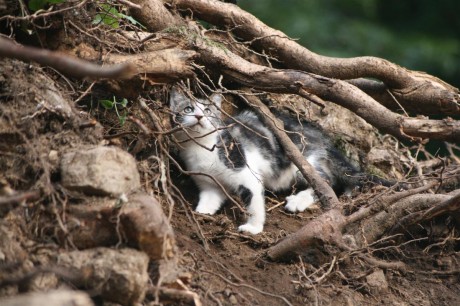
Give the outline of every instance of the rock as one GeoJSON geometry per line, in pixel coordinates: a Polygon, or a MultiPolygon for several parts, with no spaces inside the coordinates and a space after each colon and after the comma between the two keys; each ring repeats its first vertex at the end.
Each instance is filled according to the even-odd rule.
{"type": "Polygon", "coordinates": [[[85,249],[103,246],[115,246],[121,239],[117,233],[117,224],[119,209],[116,208],[120,200],[106,197],[87,197],[83,203],[68,205],[66,209],[67,215],[67,228],[68,234],[63,232],[58,226],[56,229],[60,243],[64,244],[69,234],[72,239],[73,244],[79,249],[85,249]]]}
{"type": "Polygon", "coordinates": [[[229,298],[229,302],[233,305],[237,305],[238,303],[238,301],[236,297],[234,296],[236,295],[231,295],[229,298]]]}
{"type": "Polygon", "coordinates": [[[84,287],[90,290],[97,290],[99,295],[105,300],[124,305],[132,305],[141,302],[144,298],[147,289],[149,277],[147,271],[149,259],[145,253],[131,249],[120,249],[96,248],[94,249],[61,253],[58,257],[58,264],[63,266],[80,272],[82,278],[81,282],[84,287]]]}
{"type": "Polygon", "coordinates": [[[130,154],[116,147],[105,147],[99,146],[84,150],[67,152],[63,156],[61,160],[61,173],[63,186],[71,190],[80,191],[88,195],[107,195],[118,196],[124,193],[128,193],[140,187],[140,179],[135,160],[130,154]]]}
{"type": "Polygon", "coordinates": [[[372,293],[376,295],[379,294],[384,293],[388,291],[388,284],[385,276],[383,270],[378,269],[372,273],[367,276],[366,275],[366,280],[371,292],[372,293]]]}
{"type": "Polygon", "coordinates": [[[57,165],[59,161],[59,152],[55,150],[50,150],[49,154],[48,155],[48,159],[51,164],[55,165],[55,164],[57,165]]]}
{"type": "Polygon", "coordinates": [[[388,150],[376,147],[373,147],[369,152],[367,156],[367,159],[370,164],[383,166],[390,167],[394,164],[394,156],[392,156],[388,150]]]}
{"type": "Polygon", "coordinates": [[[176,252],[176,247],[174,234],[166,216],[164,214],[161,206],[156,199],[144,193],[137,193],[130,196],[127,203],[121,208],[120,218],[123,231],[130,242],[134,242],[138,248],[145,252],[152,260],[165,259],[170,259],[174,257],[176,252]]]}
{"type": "Polygon", "coordinates": [[[179,271],[177,267],[177,248],[174,233],[158,201],[153,197],[141,192],[128,195],[124,202],[117,199],[98,197],[87,198],[87,202],[76,204],[68,205],[66,209],[67,223],[67,232],[65,233],[57,226],[56,231],[60,241],[63,245],[69,235],[72,239],[73,244],[80,249],[86,249],[101,246],[113,246],[122,242],[131,247],[144,251],[154,263],[155,269],[151,268],[151,273],[161,275],[163,282],[171,282],[177,279],[179,271]]]}
{"type": "Polygon", "coordinates": [[[51,306],[62,306],[66,305],[79,306],[90,306],[94,305],[91,299],[87,293],[79,291],[63,290],[53,290],[55,291],[43,292],[38,292],[9,297],[8,298],[0,299],[0,305],[5,306],[21,306],[25,305],[32,306],[40,306],[44,305],[51,306]]]}
{"type": "MultiPolygon", "coordinates": [[[[106,246],[115,245],[123,237],[129,245],[145,252],[151,260],[172,259],[176,254],[176,246],[174,233],[158,201],[151,196],[141,192],[137,192],[128,196],[125,203],[120,205],[120,201],[116,199],[95,197],[84,203],[76,205],[69,205],[67,209],[68,222],[67,229],[74,243],[78,248],[83,249],[99,246],[106,246]],[[117,230],[121,233],[121,237],[117,234],[117,230]]],[[[65,235],[62,235],[61,240],[65,241],[65,235]]]]}

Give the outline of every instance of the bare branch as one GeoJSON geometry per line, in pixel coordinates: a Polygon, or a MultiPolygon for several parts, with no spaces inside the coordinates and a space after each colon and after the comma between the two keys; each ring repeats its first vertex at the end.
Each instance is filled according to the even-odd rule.
{"type": "Polygon", "coordinates": [[[141,9],[132,8],[131,12],[141,24],[145,25],[148,29],[154,32],[163,30],[167,28],[176,26],[185,25],[184,21],[178,18],[165,8],[162,2],[158,0],[153,0],[149,1],[145,0],[131,0],[131,2],[141,7],[141,9]]]}
{"type": "Polygon", "coordinates": [[[71,57],[60,53],[33,47],[24,46],[14,43],[6,38],[0,37],[0,56],[15,58],[27,62],[34,61],[46,66],[52,67],[66,75],[81,78],[85,77],[100,78],[124,78],[133,74],[134,70],[130,64],[121,64],[105,67],[98,65],[76,58],[71,57]]]}
{"type": "MultiPolygon", "coordinates": [[[[324,77],[296,70],[282,70],[270,68],[252,63],[225,49],[211,42],[209,38],[203,37],[193,22],[182,26],[189,43],[189,47],[199,51],[201,62],[208,66],[219,67],[221,72],[232,79],[242,84],[255,88],[271,92],[293,93],[305,96],[306,92],[311,95],[315,95],[322,99],[332,101],[352,111],[362,118],[382,131],[393,135],[401,139],[418,140],[426,138],[456,141],[460,140],[460,124],[454,121],[450,122],[432,120],[420,122],[392,112],[354,86],[344,81],[324,77]]],[[[192,0],[194,1],[178,1],[173,4],[188,6],[192,4],[196,5],[194,10],[209,10],[206,4],[219,11],[222,5],[232,10],[241,10],[235,6],[216,1],[192,0]]],[[[147,7],[141,11],[136,11],[136,17],[149,19],[155,13],[147,11],[147,7]]],[[[399,76],[405,74],[393,67],[393,72],[399,76]]],[[[247,15],[253,16],[243,11],[237,13],[247,15]]],[[[359,65],[364,66],[369,63],[365,61],[359,65]]],[[[137,0],[139,4],[145,1],[137,0]]],[[[406,72],[403,68],[398,68],[406,72]]],[[[431,93],[428,97],[432,97],[431,93]]]]}
{"type": "MultiPolygon", "coordinates": [[[[190,10],[199,18],[211,23],[232,28],[234,33],[239,37],[253,41],[253,45],[261,49],[270,50],[282,62],[288,67],[318,74],[327,77],[346,80],[364,77],[379,79],[385,83],[404,107],[409,107],[413,104],[429,105],[430,110],[438,109],[437,113],[456,114],[460,113],[460,97],[458,89],[430,75],[409,70],[383,59],[369,56],[352,58],[333,58],[316,54],[289,38],[285,34],[266,25],[251,14],[234,5],[215,0],[162,0],[182,10],[190,10]]],[[[367,83],[364,79],[361,83],[367,83]]],[[[422,105],[418,109],[423,110],[422,105]]]]}
{"type": "Polygon", "coordinates": [[[460,123],[456,121],[449,121],[408,118],[392,112],[358,89],[344,81],[327,78],[309,73],[293,70],[280,70],[253,64],[234,54],[208,44],[204,41],[200,41],[194,45],[201,55],[201,60],[206,64],[220,67],[223,73],[242,84],[270,92],[293,93],[298,94],[300,90],[305,90],[325,100],[332,101],[350,110],[368,122],[382,131],[403,139],[417,140],[417,138],[426,138],[456,141],[460,140],[460,123]]]}
{"type": "Polygon", "coordinates": [[[40,197],[40,192],[38,191],[27,191],[29,192],[11,194],[13,195],[0,196],[0,217],[4,215],[9,211],[13,209],[19,205],[21,203],[28,200],[36,200],[40,197]]]}
{"type": "Polygon", "coordinates": [[[425,211],[416,212],[409,215],[402,219],[391,229],[391,233],[395,233],[404,229],[411,225],[425,221],[430,220],[435,217],[449,212],[460,211],[460,192],[458,192],[453,196],[447,199],[425,211]]]}
{"type": "Polygon", "coordinates": [[[346,218],[344,217],[339,209],[331,209],[310,222],[294,233],[285,238],[267,250],[267,256],[272,260],[280,260],[287,257],[291,257],[296,254],[300,253],[313,247],[319,247],[325,244],[334,244],[338,242],[341,243],[342,237],[342,231],[346,223],[346,218]]]}

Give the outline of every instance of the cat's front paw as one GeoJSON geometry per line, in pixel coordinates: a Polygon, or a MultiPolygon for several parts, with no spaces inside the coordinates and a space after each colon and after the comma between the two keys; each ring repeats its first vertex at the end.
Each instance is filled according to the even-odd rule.
{"type": "Polygon", "coordinates": [[[213,215],[217,212],[217,210],[215,206],[204,204],[200,204],[196,207],[195,211],[202,214],[213,215]]]}
{"type": "Polygon", "coordinates": [[[297,212],[302,212],[306,209],[311,206],[315,203],[315,199],[314,192],[312,189],[308,189],[298,193],[298,194],[286,197],[287,204],[285,205],[285,209],[289,211],[294,213],[297,212]]]}
{"type": "Polygon", "coordinates": [[[243,232],[247,232],[254,235],[261,233],[263,230],[263,225],[254,225],[247,223],[238,227],[238,231],[243,232]]]}

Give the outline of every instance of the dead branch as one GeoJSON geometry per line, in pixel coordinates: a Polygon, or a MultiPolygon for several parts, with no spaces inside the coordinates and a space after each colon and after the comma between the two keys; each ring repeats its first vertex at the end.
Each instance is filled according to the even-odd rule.
{"type": "Polygon", "coordinates": [[[172,49],[167,49],[130,55],[108,54],[102,58],[104,62],[112,64],[127,63],[135,67],[137,74],[149,74],[149,78],[172,80],[176,80],[182,78],[188,78],[193,77],[194,73],[190,64],[191,60],[198,54],[190,50],[183,50],[176,48],[172,49]]]}
{"type": "Polygon", "coordinates": [[[31,191],[27,192],[21,193],[16,193],[12,195],[2,196],[0,196],[0,217],[4,216],[7,212],[13,209],[22,203],[28,200],[36,200],[40,197],[40,192],[38,191],[31,191]]]}
{"type": "Polygon", "coordinates": [[[362,208],[355,213],[347,217],[347,222],[352,223],[356,222],[375,214],[376,213],[387,209],[391,205],[396,202],[406,198],[412,195],[416,195],[430,189],[438,184],[437,182],[433,182],[425,186],[396,193],[397,194],[387,196],[383,196],[381,199],[377,199],[375,202],[368,206],[362,208]]]}
{"type": "Polygon", "coordinates": [[[138,9],[142,9],[142,7],[130,1],[126,0],[115,0],[118,2],[132,8],[138,9]]]}
{"type": "Polygon", "coordinates": [[[394,270],[398,270],[403,272],[407,272],[408,270],[406,264],[400,261],[389,262],[381,260],[362,254],[361,254],[357,256],[372,265],[370,266],[377,267],[387,270],[388,269],[394,270]]]}
{"type": "Polygon", "coordinates": [[[41,192],[37,191],[30,191],[28,192],[20,193],[16,193],[12,195],[4,196],[0,196],[0,205],[15,204],[20,203],[27,200],[34,200],[38,198],[41,192]]]}
{"type": "Polygon", "coordinates": [[[37,19],[42,19],[50,17],[54,15],[62,14],[64,12],[72,10],[75,10],[82,7],[86,5],[89,0],[83,0],[73,6],[68,6],[61,9],[55,10],[45,10],[41,9],[30,15],[26,14],[25,16],[17,16],[5,15],[0,17],[0,21],[4,20],[19,21],[33,21],[37,19]]]}
{"type": "Polygon", "coordinates": [[[85,77],[98,78],[126,78],[133,74],[133,67],[129,64],[125,63],[106,67],[94,64],[77,58],[73,58],[66,55],[51,51],[38,48],[20,45],[2,37],[0,37],[0,56],[19,59],[20,60],[28,62],[33,61],[43,65],[52,67],[66,75],[81,78],[85,77]]]}
{"type": "Polygon", "coordinates": [[[260,115],[260,119],[265,123],[275,135],[284,149],[287,156],[297,167],[307,181],[309,185],[313,187],[324,208],[339,207],[340,204],[332,188],[327,184],[308,162],[296,146],[288,136],[285,131],[283,122],[275,117],[270,111],[268,107],[261,102],[256,96],[250,94],[242,96],[258,115],[260,115]]]}
{"type": "Polygon", "coordinates": [[[135,4],[141,7],[141,9],[132,8],[131,12],[141,24],[145,25],[148,29],[154,32],[159,31],[176,26],[184,25],[184,21],[176,16],[173,15],[170,11],[166,9],[161,1],[155,0],[151,1],[141,0],[130,0],[135,4]]]}
{"type": "MultiPolygon", "coordinates": [[[[190,10],[197,17],[213,24],[227,27],[239,37],[250,41],[254,47],[272,52],[286,67],[314,73],[327,77],[345,80],[365,77],[374,78],[385,82],[379,85],[381,91],[387,86],[391,89],[393,94],[404,107],[409,110],[425,111],[448,114],[458,114],[460,110],[460,97],[458,89],[430,75],[408,70],[386,60],[370,56],[344,59],[322,56],[314,53],[298,44],[283,33],[267,26],[251,14],[234,5],[214,0],[162,0],[182,10],[190,10]]],[[[367,80],[360,80],[360,84],[366,84],[367,80]]],[[[373,86],[377,85],[374,81],[373,86]]]]}
{"type": "Polygon", "coordinates": [[[400,222],[396,223],[390,232],[395,233],[405,229],[409,226],[418,223],[425,221],[430,220],[442,214],[450,212],[459,211],[460,209],[460,192],[458,192],[452,196],[447,196],[448,198],[441,202],[439,202],[434,206],[425,211],[421,211],[413,213],[401,219],[400,222]]]}
{"type": "Polygon", "coordinates": [[[200,59],[205,63],[211,66],[218,66],[225,75],[242,84],[255,88],[270,92],[293,93],[297,94],[301,88],[323,99],[331,101],[350,110],[383,132],[388,133],[402,139],[414,140],[421,138],[441,139],[454,142],[460,140],[460,123],[456,121],[448,121],[423,119],[420,123],[419,119],[409,118],[392,112],[358,89],[344,81],[326,78],[321,76],[294,70],[282,70],[269,68],[251,63],[236,55],[208,44],[202,40],[198,40],[194,45],[201,55],[200,59]],[[424,128],[419,131],[418,126],[424,128]]]}
{"type": "MultiPolygon", "coordinates": [[[[301,229],[287,237],[268,249],[267,254],[270,259],[275,260],[279,260],[285,257],[291,257],[293,254],[302,253],[302,250],[306,250],[315,246],[320,246],[326,244],[330,244],[343,245],[342,236],[342,232],[350,224],[370,215],[371,213],[375,213],[384,209],[395,202],[396,199],[404,198],[412,194],[415,194],[427,189],[424,185],[422,188],[402,192],[380,199],[380,202],[376,208],[371,207],[363,209],[357,212],[356,216],[352,215],[348,217],[344,217],[340,209],[333,209],[321,215],[301,228],[301,229]]],[[[379,230],[380,237],[385,232],[379,230]]]]}
{"type": "MultiPolygon", "coordinates": [[[[199,61],[207,67],[217,67],[223,75],[241,84],[270,92],[293,93],[298,94],[302,91],[336,103],[347,108],[384,132],[388,133],[403,139],[418,140],[422,138],[442,139],[453,141],[460,139],[460,125],[457,121],[419,119],[406,117],[392,112],[356,87],[346,82],[296,70],[287,69],[283,70],[270,68],[252,63],[222,47],[218,46],[207,38],[194,22],[181,25],[181,33],[188,42],[187,48],[195,50],[200,54],[199,61]]],[[[268,250],[268,257],[275,260],[296,252],[300,252],[315,245],[341,243],[343,229],[353,218],[344,217],[339,209],[335,208],[320,216],[301,229],[268,250]]],[[[315,69],[303,68],[307,71],[319,71],[324,75],[338,76],[331,72],[337,70],[348,71],[337,77],[348,78],[367,76],[379,78],[394,88],[403,90],[414,83],[415,74],[389,62],[379,59],[367,57],[355,59],[351,61],[319,57],[325,63],[335,68],[329,72],[319,69],[318,57],[312,62],[315,69]],[[357,64],[362,70],[356,69],[357,64]],[[375,65],[384,67],[379,69],[375,65]]],[[[236,22],[241,14],[248,15],[235,6],[215,1],[194,0],[189,2],[179,0],[172,3],[179,8],[189,10],[201,17],[212,6],[212,12],[219,11],[214,16],[219,16],[234,26],[245,28],[252,25],[236,22]],[[228,16],[224,18],[220,13],[228,14],[228,16]]],[[[299,55],[303,62],[309,62],[305,54],[301,56],[295,51],[302,47],[290,45],[290,40],[280,32],[275,35],[263,35],[259,32],[252,37],[262,37],[260,41],[268,39],[274,44],[281,42],[291,46],[289,53],[299,55]]],[[[383,199],[385,204],[377,208],[381,209],[397,201],[402,194],[383,199]]],[[[273,130],[280,132],[282,126],[267,118],[266,124],[271,125],[273,130]]],[[[380,211],[374,208],[365,213],[361,212],[360,218],[368,214],[380,211]]],[[[255,103],[259,108],[265,118],[269,111],[263,111],[259,103],[255,103]]],[[[456,91],[444,83],[444,90],[456,91]]],[[[136,13],[147,16],[144,10],[136,13]]],[[[281,49],[286,47],[275,45],[281,49]]],[[[144,1],[138,0],[139,5],[144,1]]],[[[299,163],[299,170],[303,166],[299,163]]],[[[403,196],[413,194],[409,192],[403,196]]],[[[323,191],[323,195],[329,194],[323,191]]]]}
{"type": "Polygon", "coordinates": [[[301,229],[285,238],[267,250],[267,256],[272,260],[276,261],[285,258],[289,258],[298,253],[302,253],[302,250],[307,250],[313,247],[320,247],[325,244],[337,244],[336,242],[341,243],[343,229],[346,224],[346,217],[343,216],[341,210],[334,208],[324,213],[305,225],[301,229]]]}
{"type": "MultiPolygon", "coordinates": [[[[298,94],[302,89],[323,99],[332,101],[352,111],[365,120],[382,131],[402,139],[419,140],[423,138],[440,139],[450,141],[458,141],[460,137],[460,123],[453,121],[434,120],[409,118],[392,112],[354,86],[344,81],[324,77],[313,74],[295,70],[282,70],[270,68],[252,63],[229,51],[221,46],[217,46],[208,38],[203,36],[194,22],[185,23],[177,21],[172,24],[181,24],[182,32],[188,43],[188,48],[196,50],[200,55],[200,61],[209,67],[219,67],[221,73],[238,82],[245,85],[270,92],[293,93],[298,94]]],[[[157,14],[153,10],[158,8],[149,7],[145,2],[152,3],[160,1],[135,0],[137,4],[143,6],[143,10],[134,10],[135,17],[146,22],[145,24],[152,30],[162,30],[165,23],[157,21],[162,18],[175,18],[171,13],[162,11],[162,15],[157,14]]],[[[210,0],[206,2],[215,5],[229,5],[224,3],[210,0]]],[[[194,0],[193,3],[202,3],[202,0],[194,0]]],[[[396,69],[393,73],[400,73],[396,69]]]]}
{"type": "MultiPolygon", "coordinates": [[[[406,215],[422,210],[422,211],[438,205],[451,197],[447,195],[425,194],[414,194],[391,204],[391,209],[383,210],[362,221],[360,225],[361,231],[354,235],[357,244],[363,246],[373,243],[389,232],[400,220],[404,219],[406,215]]],[[[355,219],[353,215],[349,216],[350,220],[355,219]]]]}

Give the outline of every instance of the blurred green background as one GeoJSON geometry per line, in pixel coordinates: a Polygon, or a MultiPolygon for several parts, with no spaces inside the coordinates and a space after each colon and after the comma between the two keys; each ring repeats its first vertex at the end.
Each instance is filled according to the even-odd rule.
{"type": "Polygon", "coordinates": [[[367,55],[381,57],[413,70],[424,71],[436,76],[455,86],[460,88],[460,0],[454,0],[292,0],[240,0],[237,5],[250,12],[271,27],[282,31],[292,38],[297,38],[299,43],[314,52],[324,55],[340,57],[351,57],[367,55]]]}

